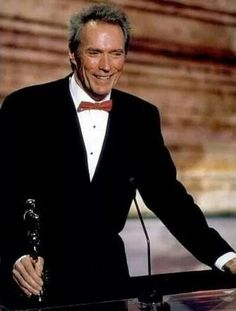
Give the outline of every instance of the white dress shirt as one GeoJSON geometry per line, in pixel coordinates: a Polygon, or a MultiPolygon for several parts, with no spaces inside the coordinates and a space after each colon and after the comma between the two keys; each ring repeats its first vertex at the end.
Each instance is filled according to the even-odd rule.
{"type": "MultiPolygon", "coordinates": [[[[108,117],[108,112],[100,110],[86,110],[77,113],[86,149],[88,165],[90,180],[93,178],[99,158],[104,140],[107,125],[108,117]]],[[[77,109],[81,101],[86,101],[95,102],[77,83],[73,74],[73,76],[70,79],[69,85],[72,98],[77,109]]],[[[226,262],[233,258],[236,258],[236,253],[230,252],[219,257],[215,263],[215,265],[218,269],[223,270],[223,267],[226,262]]],[[[105,100],[110,99],[110,94],[104,99],[105,100]]]]}
{"type": "MultiPolygon", "coordinates": [[[[105,136],[107,125],[109,113],[105,111],[101,110],[85,110],[77,113],[82,133],[87,155],[87,160],[90,178],[91,181],[93,177],[97,166],[102,148],[105,136]]],[[[95,102],[77,83],[74,74],[70,79],[70,83],[69,85],[72,98],[77,110],[81,101],[95,102]]],[[[110,100],[110,93],[102,100],[110,100]]]]}

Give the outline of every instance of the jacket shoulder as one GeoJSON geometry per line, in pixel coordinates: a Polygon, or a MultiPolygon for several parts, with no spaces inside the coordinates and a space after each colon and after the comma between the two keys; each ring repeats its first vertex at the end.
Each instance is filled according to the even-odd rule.
{"type": "Polygon", "coordinates": [[[112,97],[119,105],[127,109],[131,109],[131,110],[135,109],[136,111],[139,110],[142,112],[146,111],[147,112],[157,112],[158,110],[158,108],[153,104],[147,101],[146,100],[132,94],[120,90],[114,89],[112,91],[112,97]]]}
{"type": "Polygon", "coordinates": [[[14,106],[18,103],[20,102],[21,106],[25,103],[25,104],[30,101],[38,101],[40,97],[41,98],[45,96],[55,95],[56,90],[59,90],[67,85],[69,86],[68,79],[70,78],[68,77],[65,78],[40,84],[28,86],[17,90],[11,93],[5,98],[3,102],[2,107],[3,109],[6,106],[14,106]]]}

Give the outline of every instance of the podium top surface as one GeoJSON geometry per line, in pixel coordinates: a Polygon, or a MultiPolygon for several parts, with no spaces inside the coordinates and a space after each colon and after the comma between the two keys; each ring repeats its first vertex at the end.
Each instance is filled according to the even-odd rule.
{"type": "MultiPolygon", "coordinates": [[[[158,303],[142,303],[137,298],[113,301],[102,302],[89,304],[84,304],[61,306],[49,307],[34,309],[27,309],[27,311],[34,311],[38,310],[43,311],[141,311],[168,311],[166,310],[175,311],[236,311],[236,289],[221,289],[219,290],[215,290],[201,291],[186,293],[164,296],[162,304],[158,303]]],[[[0,308],[1,311],[8,311],[4,308],[0,308]]]]}
{"type": "MultiPolygon", "coordinates": [[[[76,303],[67,302],[61,305],[59,296],[57,303],[53,305],[40,305],[36,307],[27,309],[13,308],[9,311],[34,311],[38,310],[43,311],[139,311],[207,311],[236,311],[236,277],[225,273],[210,270],[208,271],[202,271],[177,273],[137,277],[131,278],[129,283],[125,283],[114,295],[92,302],[79,303],[76,299],[76,303]]],[[[0,311],[8,311],[4,306],[0,307],[0,311]]]]}

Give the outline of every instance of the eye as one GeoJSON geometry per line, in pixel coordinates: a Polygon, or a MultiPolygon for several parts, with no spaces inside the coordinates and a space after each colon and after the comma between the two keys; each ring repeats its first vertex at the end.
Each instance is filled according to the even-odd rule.
{"type": "Polygon", "coordinates": [[[124,55],[124,52],[120,50],[116,51],[111,52],[111,55],[115,57],[119,57],[124,55]]]}
{"type": "Polygon", "coordinates": [[[89,48],[91,49],[87,49],[86,53],[88,56],[95,57],[101,54],[101,51],[97,49],[95,49],[89,48]]]}
{"type": "Polygon", "coordinates": [[[95,56],[100,55],[101,52],[99,50],[93,49],[88,49],[87,52],[88,55],[91,56],[95,56]]]}

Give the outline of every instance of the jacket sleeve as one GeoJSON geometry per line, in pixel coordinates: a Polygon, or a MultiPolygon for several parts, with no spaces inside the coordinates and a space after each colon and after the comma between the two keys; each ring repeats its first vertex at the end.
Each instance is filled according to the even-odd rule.
{"type": "Polygon", "coordinates": [[[176,169],[169,152],[163,141],[160,125],[160,119],[158,111],[154,106],[146,118],[146,122],[142,121],[143,125],[138,134],[137,142],[140,147],[136,163],[136,182],[141,195],[146,205],[156,214],[169,230],[197,259],[210,266],[214,266],[215,261],[222,255],[227,252],[232,251],[232,249],[224,239],[214,229],[209,227],[203,213],[195,203],[191,195],[188,194],[185,188],[176,178],[176,169]]]}
{"type": "Polygon", "coordinates": [[[21,191],[21,187],[18,174],[18,159],[19,153],[17,149],[22,144],[18,139],[19,127],[20,126],[17,109],[14,108],[20,104],[15,98],[14,96],[8,96],[5,100],[0,111],[0,142],[1,146],[0,161],[1,165],[0,184],[0,246],[1,266],[1,270],[9,276],[7,277],[11,277],[11,271],[15,260],[26,253],[27,249],[23,219],[23,215],[21,191]]]}

